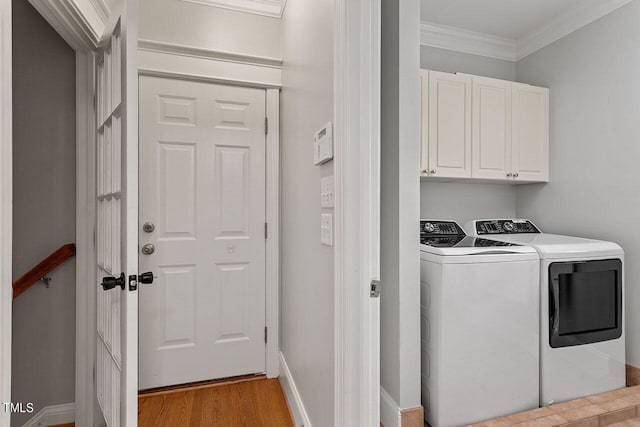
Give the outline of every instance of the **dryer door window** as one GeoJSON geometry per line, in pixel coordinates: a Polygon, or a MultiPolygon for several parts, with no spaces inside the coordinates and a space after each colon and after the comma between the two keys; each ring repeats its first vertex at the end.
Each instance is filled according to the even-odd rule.
{"type": "Polygon", "coordinates": [[[554,348],[586,344],[619,338],[622,333],[622,262],[618,259],[577,262],[564,262],[552,263],[549,268],[549,328],[550,346],[554,348]]]}

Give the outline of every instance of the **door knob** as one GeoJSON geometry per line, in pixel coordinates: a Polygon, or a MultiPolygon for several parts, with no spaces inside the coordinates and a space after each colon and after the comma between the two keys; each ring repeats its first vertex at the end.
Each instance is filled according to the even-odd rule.
{"type": "Polygon", "coordinates": [[[119,277],[103,277],[101,285],[105,291],[108,290],[112,289],[118,286],[123,290],[124,290],[125,284],[125,276],[123,272],[119,277]]]}
{"type": "Polygon", "coordinates": [[[142,248],[141,250],[142,254],[149,255],[153,254],[155,252],[155,248],[153,244],[145,244],[142,248]]]}
{"type": "Polygon", "coordinates": [[[434,170],[433,168],[430,172],[430,174],[435,174],[436,172],[435,168],[434,170]]]}
{"type": "Polygon", "coordinates": [[[509,178],[513,176],[513,174],[511,173],[507,173],[506,177],[507,176],[509,178]]]}
{"type": "Polygon", "coordinates": [[[519,176],[518,172],[517,174],[516,172],[513,176],[516,178],[519,176]]]}
{"type": "Polygon", "coordinates": [[[153,272],[147,272],[140,274],[138,277],[138,282],[144,284],[149,284],[153,283],[154,277],[153,272]]]}
{"type": "Polygon", "coordinates": [[[139,275],[129,275],[129,291],[137,291],[139,283],[145,284],[149,284],[153,283],[154,277],[153,272],[146,272],[139,275]]]}
{"type": "Polygon", "coordinates": [[[143,225],[143,231],[150,233],[154,231],[155,227],[155,225],[151,222],[145,222],[143,225]]]}

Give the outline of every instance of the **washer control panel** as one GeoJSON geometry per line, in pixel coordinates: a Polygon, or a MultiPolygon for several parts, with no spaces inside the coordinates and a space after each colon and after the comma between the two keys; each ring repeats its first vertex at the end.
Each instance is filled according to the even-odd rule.
{"type": "Polygon", "coordinates": [[[500,219],[498,220],[481,220],[475,221],[475,226],[477,235],[486,235],[524,233],[540,233],[540,230],[530,221],[526,219],[500,219]]]}
{"type": "Polygon", "coordinates": [[[420,233],[421,237],[434,236],[445,236],[466,235],[461,227],[454,221],[420,220],[420,233]]]}

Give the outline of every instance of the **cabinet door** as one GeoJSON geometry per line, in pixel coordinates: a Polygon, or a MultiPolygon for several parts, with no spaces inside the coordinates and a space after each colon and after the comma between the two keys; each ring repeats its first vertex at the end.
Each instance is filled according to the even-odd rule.
{"type": "Polygon", "coordinates": [[[429,92],[429,70],[420,70],[421,84],[421,110],[420,114],[421,134],[421,145],[420,174],[422,176],[428,176],[428,170],[429,166],[428,159],[428,132],[429,128],[428,123],[429,118],[428,115],[429,108],[428,107],[429,100],[428,96],[429,92]]]}
{"type": "Polygon", "coordinates": [[[452,178],[471,178],[471,77],[445,73],[430,71],[429,76],[428,136],[429,140],[428,160],[429,166],[429,176],[452,178]]]}
{"type": "Polygon", "coordinates": [[[511,82],[474,76],[472,80],[473,84],[472,119],[472,178],[480,178],[506,180],[511,177],[511,102],[511,82]]]}
{"type": "Polygon", "coordinates": [[[548,170],[549,132],[548,128],[549,106],[549,90],[545,88],[513,83],[512,88],[513,117],[512,122],[512,173],[515,181],[536,181],[549,182],[548,170]]]}

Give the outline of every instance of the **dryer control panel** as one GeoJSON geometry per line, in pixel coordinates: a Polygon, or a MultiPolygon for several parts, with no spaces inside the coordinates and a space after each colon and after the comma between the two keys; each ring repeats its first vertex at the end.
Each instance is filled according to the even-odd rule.
{"type": "Polygon", "coordinates": [[[495,220],[481,220],[475,221],[475,227],[477,235],[491,235],[504,234],[527,233],[540,233],[540,230],[530,221],[526,219],[499,219],[495,220]]]}

